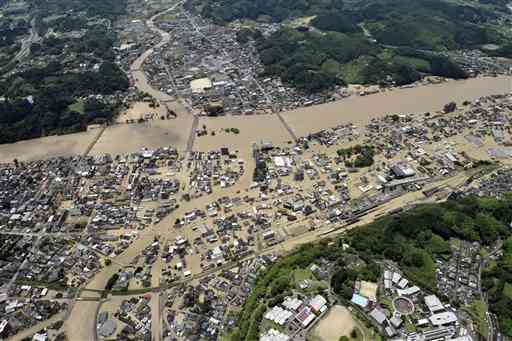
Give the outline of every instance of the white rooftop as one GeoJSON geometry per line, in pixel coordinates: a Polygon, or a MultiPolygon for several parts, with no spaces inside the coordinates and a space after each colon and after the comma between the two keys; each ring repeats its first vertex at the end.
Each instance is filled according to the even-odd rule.
{"type": "Polygon", "coordinates": [[[398,286],[399,288],[403,289],[407,286],[409,282],[406,278],[403,278],[399,281],[398,286]]]}
{"type": "Polygon", "coordinates": [[[458,320],[457,319],[456,315],[452,312],[448,311],[449,312],[444,312],[432,315],[429,319],[431,323],[435,326],[439,326],[454,323],[458,320]]]}
{"type": "Polygon", "coordinates": [[[279,331],[273,329],[269,329],[266,334],[262,335],[261,334],[260,341],[286,341],[290,340],[290,337],[287,335],[279,332],[279,331]]]}
{"type": "Polygon", "coordinates": [[[264,318],[272,321],[279,325],[284,325],[284,324],[292,315],[293,314],[289,311],[280,307],[281,306],[275,306],[270,310],[265,313],[264,318]]]}
{"type": "Polygon", "coordinates": [[[284,301],[282,305],[286,308],[290,310],[296,310],[301,306],[303,302],[302,301],[295,297],[287,297],[284,301]]]}
{"type": "Polygon", "coordinates": [[[315,297],[310,300],[309,304],[313,310],[319,312],[322,307],[326,305],[327,301],[324,297],[320,295],[316,295],[315,297]]]}
{"type": "Polygon", "coordinates": [[[401,277],[401,275],[400,274],[395,272],[394,274],[393,272],[392,281],[395,285],[396,284],[400,281],[401,277]]]}
{"type": "Polygon", "coordinates": [[[433,313],[444,309],[444,307],[443,305],[437,296],[433,295],[428,295],[430,296],[425,296],[424,301],[425,299],[425,303],[431,312],[433,312],[433,313]]]}
{"type": "Polygon", "coordinates": [[[413,295],[419,292],[420,290],[420,288],[416,286],[413,286],[402,290],[400,289],[397,290],[398,295],[401,296],[408,296],[413,295]]]}

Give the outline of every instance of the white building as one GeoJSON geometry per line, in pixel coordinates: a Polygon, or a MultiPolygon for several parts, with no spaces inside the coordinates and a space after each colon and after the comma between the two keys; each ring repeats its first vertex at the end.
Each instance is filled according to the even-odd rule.
{"type": "Polygon", "coordinates": [[[430,311],[434,314],[445,309],[443,305],[437,296],[434,295],[424,296],[425,303],[430,311]]]}
{"type": "Polygon", "coordinates": [[[452,312],[448,311],[449,312],[443,312],[436,314],[433,315],[429,317],[430,322],[435,326],[441,326],[456,323],[457,319],[456,315],[452,312]]]}
{"type": "Polygon", "coordinates": [[[320,295],[316,295],[315,297],[310,300],[309,304],[313,311],[317,313],[325,311],[326,307],[327,301],[324,297],[320,295]]]}
{"type": "Polygon", "coordinates": [[[289,341],[290,339],[291,338],[287,335],[279,332],[279,331],[272,329],[271,329],[267,331],[267,333],[260,336],[260,341],[289,341]]]}

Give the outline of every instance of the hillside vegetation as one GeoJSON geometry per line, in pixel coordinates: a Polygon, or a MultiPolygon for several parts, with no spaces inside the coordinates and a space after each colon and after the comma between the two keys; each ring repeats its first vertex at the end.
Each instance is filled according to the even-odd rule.
{"type": "Polygon", "coordinates": [[[501,13],[507,11],[506,3],[497,0],[456,2],[440,0],[358,0],[354,1],[330,0],[302,0],[298,1],[286,0],[275,1],[271,0],[191,0],[188,6],[199,8],[202,15],[221,23],[240,19],[267,20],[278,22],[292,18],[307,16],[319,16],[318,20],[313,20],[312,24],[317,28],[323,30],[343,32],[352,32],[357,30],[357,24],[363,23],[378,41],[387,44],[414,47],[425,49],[448,49],[468,47],[496,41],[500,39],[497,32],[489,24],[501,13]]]}
{"type": "Polygon", "coordinates": [[[76,30],[85,30],[85,34],[79,39],[52,34],[30,46],[30,57],[46,61],[41,64],[30,65],[0,79],[0,93],[4,98],[0,103],[0,143],[8,143],[43,136],[76,132],[85,130],[88,124],[109,121],[113,116],[119,104],[115,100],[103,101],[92,98],[86,99],[89,95],[112,95],[129,87],[128,77],[114,62],[113,44],[116,40],[115,33],[105,24],[125,12],[126,0],[90,0],[86,1],[70,0],[35,0],[31,2],[36,18],[36,29],[42,37],[50,30],[61,32],[68,32],[76,30]],[[55,21],[45,22],[42,17],[57,15],[55,21]],[[88,65],[86,70],[80,65],[88,65]]]}
{"type": "Polygon", "coordinates": [[[85,130],[87,125],[91,123],[109,121],[115,113],[115,105],[108,105],[93,99],[86,101],[81,112],[73,110],[76,106],[72,106],[79,97],[97,93],[106,94],[111,94],[128,87],[128,80],[126,76],[115,64],[108,62],[103,63],[97,72],[64,73],[61,64],[54,62],[43,68],[34,68],[9,78],[4,83],[0,83],[0,91],[10,97],[0,104],[0,143],[8,143],[30,138],[81,131],[85,130]]]}
{"type": "Polygon", "coordinates": [[[466,78],[466,74],[453,62],[448,58],[420,52],[410,49],[387,50],[376,44],[372,44],[361,34],[348,34],[336,32],[330,32],[323,34],[316,32],[301,32],[291,29],[281,29],[267,38],[262,38],[256,41],[261,60],[265,67],[264,75],[280,76],[283,81],[301,89],[311,92],[316,92],[331,88],[335,85],[342,85],[347,83],[404,85],[419,80],[422,72],[455,79],[466,78]]]}
{"type": "Polygon", "coordinates": [[[499,321],[499,325],[502,332],[509,337],[512,337],[512,251],[512,238],[508,238],[503,245],[503,255],[494,266],[488,269],[482,273],[482,287],[488,292],[489,296],[490,309],[497,315],[499,321]]]}

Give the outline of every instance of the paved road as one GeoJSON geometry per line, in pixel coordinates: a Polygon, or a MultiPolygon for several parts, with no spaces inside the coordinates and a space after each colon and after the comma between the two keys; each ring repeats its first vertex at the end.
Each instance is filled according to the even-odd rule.
{"type": "Polygon", "coordinates": [[[0,234],[5,235],[12,235],[31,236],[41,236],[41,235],[57,237],[76,236],[78,236],[82,234],[81,232],[45,232],[44,230],[40,232],[25,232],[5,231],[1,231],[0,234]]]}
{"type": "MultiPolygon", "coordinates": [[[[101,291],[111,274],[122,268],[121,264],[127,264],[147,246],[152,242],[155,235],[166,236],[168,240],[172,240],[179,232],[169,228],[174,218],[191,209],[226,195],[226,190],[219,190],[209,196],[197,199],[187,203],[182,203],[177,211],[163,220],[152,228],[149,233],[141,235],[124,253],[116,257],[116,262],[107,268],[102,269],[87,286],[87,293],[89,289],[101,291]]],[[[250,259],[259,255],[278,252],[283,253],[289,252],[299,245],[310,242],[318,241],[320,239],[333,237],[370,222],[387,212],[396,208],[404,207],[423,200],[432,200],[432,198],[426,199],[420,191],[416,192],[409,192],[378,207],[361,218],[357,223],[334,230],[332,225],[326,226],[314,231],[288,239],[284,242],[264,249],[245,258],[243,260],[250,259]],[[326,234],[327,230],[331,233],[326,234]]],[[[240,261],[230,262],[220,267],[211,269],[186,279],[174,282],[170,285],[160,285],[152,290],[156,293],[161,292],[169,287],[187,283],[217,272],[237,266],[240,261]]],[[[431,184],[431,186],[448,185],[458,186],[463,184],[470,174],[462,174],[431,184]]],[[[73,311],[70,320],[83,320],[88,325],[94,325],[95,316],[84,316],[78,305],[73,311]]],[[[227,191],[231,191],[244,188],[247,184],[238,183],[227,191]]],[[[158,304],[154,304],[152,310],[156,313],[158,304]]]]}
{"type": "MultiPolygon", "coordinates": [[[[174,101],[173,97],[150,86],[142,69],[142,63],[153,53],[154,49],[162,47],[170,41],[170,34],[159,29],[154,24],[154,20],[159,16],[173,10],[183,2],[178,2],[169,9],[154,16],[147,21],[148,27],[162,36],[162,40],[152,48],[144,52],[132,65],[130,69],[135,81],[135,85],[141,90],[149,93],[158,100],[163,102],[174,101]]],[[[242,182],[226,190],[220,190],[209,196],[194,200],[189,203],[182,203],[179,209],[150,229],[154,234],[165,235],[170,239],[175,238],[178,232],[168,228],[172,225],[173,219],[196,207],[204,207],[205,203],[210,202],[227,194],[234,192],[238,189],[243,190],[248,186],[242,182]]],[[[121,264],[127,264],[147,246],[154,240],[151,236],[142,235],[123,253],[116,257],[116,262],[109,267],[101,270],[87,286],[88,288],[102,290],[111,274],[122,268],[121,264]]],[[[334,230],[329,236],[341,233],[373,220],[380,214],[398,207],[402,207],[407,203],[416,202],[422,198],[421,191],[405,195],[382,206],[377,210],[363,217],[360,222],[343,229],[334,230]]],[[[322,231],[332,229],[332,226],[327,226],[314,232],[291,238],[284,243],[265,249],[249,257],[254,257],[261,254],[279,251],[288,251],[301,244],[314,241],[322,238],[322,231]]],[[[73,309],[71,320],[81,319],[95,326],[95,316],[84,316],[78,306],[73,309]]],[[[223,267],[206,271],[189,279],[177,282],[178,283],[186,283],[193,279],[213,273],[222,269],[223,267]]],[[[160,321],[159,309],[159,299],[156,299],[152,307],[153,314],[157,315],[159,325],[160,321]]],[[[193,145],[193,139],[189,139],[187,149],[191,149],[193,145]]],[[[226,268],[236,266],[235,262],[225,265],[226,268]]],[[[166,287],[157,285],[156,292],[160,291],[166,287]]],[[[291,136],[296,138],[292,130],[288,129],[291,136]]],[[[247,171],[248,177],[253,172],[247,171]]],[[[191,133],[196,133],[194,127],[191,133]]],[[[279,114],[280,120],[284,121],[279,114]]],[[[154,336],[159,335],[155,332],[154,336]]]]}
{"type": "MultiPolygon", "coordinates": [[[[161,322],[162,318],[161,309],[161,292],[153,292],[151,298],[150,302],[149,304],[151,308],[151,325],[152,341],[158,341],[162,340],[162,326],[161,322]]],[[[163,262],[162,258],[158,257],[157,261],[153,265],[151,270],[152,274],[152,283],[151,283],[153,287],[160,287],[160,275],[162,270],[163,262]]],[[[165,245],[165,238],[162,242],[162,245],[165,245]]]]}
{"type": "Polygon", "coordinates": [[[88,145],[83,154],[83,156],[87,156],[99,140],[105,131],[107,127],[107,124],[103,124],[98,130],[97,134],[96,135],[89,145],[88,145]]]}
{"type": "Polygon", "coordinates": [[[295,133],[291,127],[290,127],[286,121],[282,116],[281,113],[276,113],[276,114],[280,121],[283,125],[284,127],[288,132],[295,142],[297,142],[298,139],[295,133]]]}
{"type": "Polygon", "coordinates": [[[22,41],[22,45],[20,49],[17,54],[13,57],[13,61],[20,61],[29,55],[32,43],[36,42],[39,38],[37,31],[35,27],[35,18],[34,18],[30,21],[31,26],[28,37],[22,41]]]}

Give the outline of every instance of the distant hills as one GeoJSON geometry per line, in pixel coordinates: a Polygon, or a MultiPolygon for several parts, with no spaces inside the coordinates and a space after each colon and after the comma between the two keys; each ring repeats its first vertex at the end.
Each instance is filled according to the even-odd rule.
{"type": "MultiPolygon", "coordinates": [[[[235,20],[242,20],[257,31],[259,22],[285,23],[279,31],[266,38],[259,34],[254,35],[267,74],[281,77],[284,81],[304,90],[313,92],[325,90],[337,84],[352,83],[391,83],[396,86],[417,81],[423,73],[453,78],[467,77],[454,62],[437,53],[448,50],[477,48],[490,43],[500,45],[507,44],[508,38],[502,27],[509,19],[510,13],[506,1],[496,0],[468,1],[419,0],[415,1],[403,0],[299,0],[255,0],[189,0],[186,6],[219,24],[227,24],[235,20]],[[301,26],[285,24],[297,18],[307,18],[301,26]]],[[[506,52],[510,49],[502,49],[497,53],[506,52]]]]}

